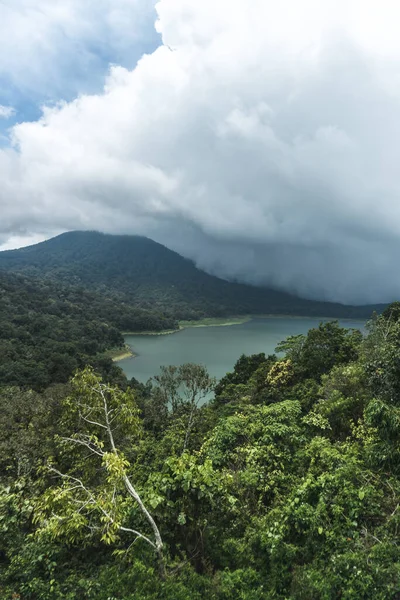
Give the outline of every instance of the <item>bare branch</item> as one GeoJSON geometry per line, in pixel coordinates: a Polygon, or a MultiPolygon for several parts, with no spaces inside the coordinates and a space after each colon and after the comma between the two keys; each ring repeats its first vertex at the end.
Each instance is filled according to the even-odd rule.
{"type": "Polygon", "coordinates": [[[53,467],[49,467],[50,472],[52,472],[56,474],[63,479],[71,480],[76,482],[80,485],[78,486],[81,487],[85,490],[87,490],[87,489],[84,485],[81,480],[71,475],[65,474],[61,472],[57,469],[53,467]]]}
{"type": "Polygon", "coordinates": [[[87,447],[90,451],[96,454],[102,458],[105,454],[94,442],[86,441],[81,438],[63,437],[61,439],[66,442],[69,442],[87,447]]]}
{"type": "Polygon", "coordinates": [[[87,423],[100,427],[100,428],[107,429],[107,427],[103,424],[100,423],[96,421],[93,421],[84,416],[82,413],[79,413],[80,418],[86,422],[87,423]]]}
{"type": "Polygon", "coordinates": [[[375,536],[369,532],[368,531],[364,526],[361,530],[361,532],[365,537],[369,537],[371,538],[380,544],[382,544],[382,541],[380,540],[375,536]]]}
{"type": "Polygon", "coordinates": [[[119,526],[119,530],[137,535],[138,538],[142,538],[143,539],[148,543],[155,549],[157,549],[157,547],[148,537],[133,529],[124,527],[123,526],[119,526]]]}
{"type": "Polygon", "coordinates": [[[162,551],[163,545],[162,539],[158,528],[153,518],[148,511],[142,501],[139,495],[130,481],[126,473],[123,477],[126,489],[131,496],[135,499],[144,515],[149,523],[153,531],[156,541],[155,548],[160,552],[162,551]]]}

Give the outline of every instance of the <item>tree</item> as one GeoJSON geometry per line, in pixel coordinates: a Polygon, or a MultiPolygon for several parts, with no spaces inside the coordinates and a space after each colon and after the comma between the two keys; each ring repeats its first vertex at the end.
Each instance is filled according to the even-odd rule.
{"type": "Polygon", "coordinates": [[[396,315],[399,303],[393,303],[382,316],[374,318],[368,325],[369,333],[363,345],[361,359],[365,379],[371,398],[365,408],[365,420],[367,425],[375,429],[378,434],[371,444],[370,451],[371,460],[376,464],[388,467],[399,474],[400,454],[400,322],[396,315]]]}
{"type": "Polygon", "coordinates": [[[130,465],[123,452],[117,446],[117,438],[137,439],[140,432],[140,422],[132,391],[126,391],[104,384],[91,368],[87,368],[72,379],[73,393],[65,402],[66,418],[75,423],[76,429],[69,437],[60,437],[60,443],[79,450],[68,473],[51,466],[49,471],[61,479],[61,485],[51,488],[45,493],[36,519],[40,522],[41,532],[56,538],[61,536],[75,542],[86,531],[92,536],[100,535],[102,541],[108,544],[116,542],[120,535],[127,534],[133,536],[132,544],[140,539],[147,543],[156,553],[158,557],[161,577],[165,577],[165,568],[163,552],[163,543],[159,529],[144,503],[129,474],[130,465]],[[141,518],[151,530],[151,535],[130,526],[129,520],[132,509],[132,500],[139,510],[141,518]],[[89,463],[79,452],[83,448],[97,464],[89,463]],[[101,476],[97,473],[100,466],[101,476]]]}
{"type": "Polygon", "coordinates": [[[219,382],[215,389],[218,403],[224,403],[223,397],[223,393],[226,387],[232,384],[236,385],[239,384],[246,384],[254,373],[265,363],[275,360],[275,356],[270,356],[266,359],[265,353],[261,353],[248,356],[242,354],[234,366],[234,371],[226,374],[219,382]]]}
{"type": "Polygon", "coordinates": [[[154,376],[153,379],[156,384],[154,394],[161,402],[165,407],[171,409],[173,413],[176,411],[181,401],[179,390],[179,384],[180,386],[178,366],[160,366],[160,375],[154,376]]]}
{"type": "Polygon", "coordinates": [[[383,312],[382,315],[383,319],[387,321],[391,320],[392,321],[399,321],[400,319],[400,302],[397,301],[392,303],[388,306],[386,308],[383,312]]]}
{"type": "Polygon", "coordinates": [[[318,328],[310,329],[307,336],[301,335],[291,336],[276,348],[276,352],[285,352],[286,358],[291,360],[299,378],[312,378],[319,380],[323,374],[328,373],[335,365],[346,364],[357,359],[362,337],[360,330],[341,328],[337,321],[331,321],[326,323],[321,323],[318,328]]]}
{"type": "Polygon", "coordinates": [[[59,385],[50,387],[45,393],[40,394],[31,390],[24,390],[14,387],[0,387],[0,478],[9,481],[27,476],[34,476],[36,471],[53,451],[54,445],[54,422],[57,418],[61,399],[65,398],[69,390],[67,386],[59,385]]]}
{"type": "Polygon", "coordinates": [[[199,406],[200,401],[205,399],[214,389],[216,384],[216,379],[208,374],[207,370],[204,366],[188,363],[181,366],[178,371],[180,383],[184,400],[188,407],[189,413],[184,443],[182,453],[187,449],[189,438],[194,424],[195,416],[199,406]]]}
{"type": "Polygon", "coordinates": [[[186,363],[178,367],[175,366],[161,367],[161,375],[154,377],[157,387],[155,388],[153,397],[156,402],[162,400],[164,407],[170,408],[173,415],[187,415],[187,421],[185,429],[185,434],[182,452],[187,449],[190,435],[194,425],[196,414],[201,401],[207,398],[215,388],[216,384],[216,379],[208,374],[207,369],[203,366],[190,363],[186,363]]]}

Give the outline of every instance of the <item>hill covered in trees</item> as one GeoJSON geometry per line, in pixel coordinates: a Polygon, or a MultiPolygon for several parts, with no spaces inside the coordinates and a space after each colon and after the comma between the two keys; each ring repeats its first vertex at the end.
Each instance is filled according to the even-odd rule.
{"type": "Polygon", "coordinates": [[[36,389],[43,389],[52,383],[62,383],[67,381],[77,368],[81,368],[89,363],[95,365],[104,375],[114,368],[111,360],[101,355],[107,350],[121,347],[125,344],[121,331],[139,331],[171,329],[177,327],[176,322],[154,312],[134,307],[115,299],[105,292],[99,293],[71,285],[66,286],[54,280],[32,278],[0,271],[0,384],[27,386],[36,389]]]}
{"type": "Polygon", "coordinates": [[[40,394],[16,387],[0,387],[0,597],[5,600],[64,600],[89,597],[98,600],[310,600],[395,600],[400,595],[400,368],[400,307],[396,304],[369,323],[366,337],[331,322],[282,342],[278,348],[284,355],[240,357],[232,372],[219,382],[212,402],[200,407],[199,400],[215,383],[201,366],[166,367],[149,386],[109,377],[107,384],[89,368],[78,373],[69,385],[53,387],[40,394]]]}
{"type": "Polygon", "coordinates": [[[225,281],[201,271],[189,260],[153,241],[144,237],[107,235],[96,232],[70,232],[33,246],[16,250],[0,252],[0,270],[23,273],[30,276],[51,278],[66,283],[107,293],[141,308],[159,311],[170,317],[180,319],[196,319],[209,316],[226,316],[246,314],[276,314],[360,318],[369,318],[374,310],[381,310],[383,306],[365,306],[359,307],[301,299],[283,292],[225,281]]]}
{"type": "Polygon", "coordinates": [[[13,251],[0,252],[0,384],[19,385],[41,390],[53,383],[65,383],[76,369],[92,363],[104,376],[118,368],[103,354],[111,349],[122,348],[124,343],[122,331],[160,331],[179,328],[178,318],[198,319],[204,316],[258,313],[366,317],[371,315],[373,307],[346,307],[341,305],[307,301],[279,292],[230,283],[209,275],[197,269],[194,264],[159,244],[145,238],[130,236],[112,236],[91,232],[76,232],[62,235],[41,244],[13,251]]]}

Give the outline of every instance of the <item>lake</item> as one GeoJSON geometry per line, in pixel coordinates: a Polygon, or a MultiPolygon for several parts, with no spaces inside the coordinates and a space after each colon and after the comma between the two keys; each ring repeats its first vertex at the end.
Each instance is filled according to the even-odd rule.
{"type": "MultiPolygon", "coordinates": [[[[209,373],[219,379],[233,369],[235,363],[242,353],[247,355],[264,352],[266,355],[274,353],[277,344],[291,335],[304,334],[311,328],[317,327],[321,321],[325,322],[330,319],[304,318],[270,317],[272,318],[255,318],[242,324],[227,326],[190,327],[179,332],[167,335],[126,335],[125,340],[137,356],[120,361],[119,365],[124,371],[128,378],[134,377],[141,382],[145,382],[151,377],[159,373],[160,365],[179,365],[189,362],[205,365],[208,369],[209,373]]],[[[339,322],[344,327],[355,328],[363,330],[365,322],[359,321],[344,320],[339,322]]]]}

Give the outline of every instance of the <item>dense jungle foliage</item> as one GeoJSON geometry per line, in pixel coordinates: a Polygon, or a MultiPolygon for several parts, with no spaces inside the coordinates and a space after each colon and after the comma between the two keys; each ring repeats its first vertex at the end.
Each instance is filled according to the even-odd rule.
{"type": "Polygon", "coordinates": [[[240,357],[233,371],[216,385],[201,366],[165,367],[159,376],[146,385],[110,376],[102,380],[90,367],[77,373],[69,384],[53,386],[41,393],[4,385],[0,390],[0,597],[5,600],[68,600],[78,598],[102,600],[237,600],[327,600],[394,599],[400,597],[400,305],[395,304],[370,322],[365,339],[358,331],[344,330],[333,321],[280,344],[279,355],[240,357]],[[200,400],[214,387],[214,399],[200,407],[200,400]]]}
{"type": "Polygon", "coordinates": [[[380,313],[384,306],[346,306],[339,304],[302,299],[283,292],[226,281],[208,274],[195,267],[193,262],[145,237],[109,235],[96,232],[80,232],[76,231],[63,234],[45,242],[21,249],[0,252],[0,270],[19,272],[37,277],[45,277],[114,295],[120,300],[122,293],[126,302],[149,310],[155,310],[175,319],[183,320],[247,314],[277,314],[343,318],[369,318],[374,309],[380,313]]]}
{"type": "Polygon", "coordinates": [[[124,341],[121,331],[155,331],[176,328],[178,322],[153,312],[134,307],[103,294],[73,286],[65,286],[54,281],[34,279],[0,272],[0,384],[27,386],[36,390],[44,389],[53,383],[65,383],[77,369],[92,363],[104,376],[114,369],[111,359],[101,355],[107,350],[124,346],[124,341]]]}

